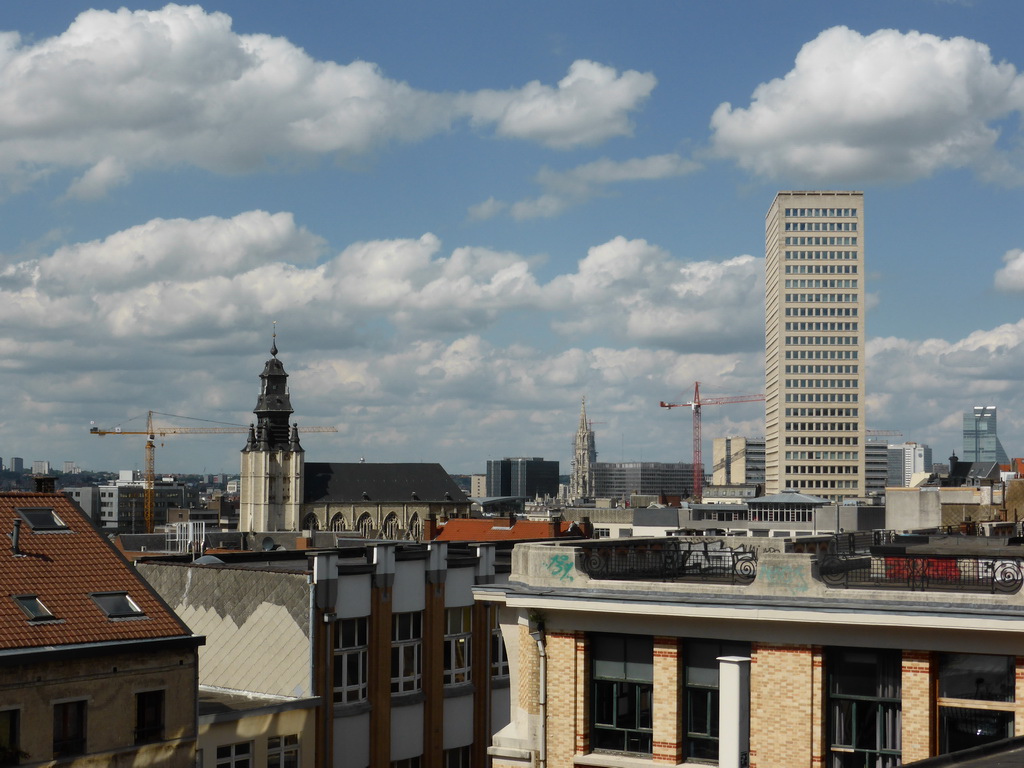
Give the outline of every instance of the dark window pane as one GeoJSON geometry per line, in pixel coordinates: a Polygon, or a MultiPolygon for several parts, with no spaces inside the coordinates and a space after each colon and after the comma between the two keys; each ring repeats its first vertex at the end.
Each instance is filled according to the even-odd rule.
{"type": "Polygon", "coordinates": [[[1014,658],[1009,656],[951,653],[941,654],[939,661],[939,697],[996,701],[1014,701],[1014,658]]]}

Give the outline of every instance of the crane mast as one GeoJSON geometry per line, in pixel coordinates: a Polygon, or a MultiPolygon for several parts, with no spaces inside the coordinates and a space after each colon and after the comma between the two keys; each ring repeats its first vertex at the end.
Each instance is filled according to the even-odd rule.
{"type": "Polygon", "coordinates": [[[700,397],[699,382],[695,382],[693,399],[689,402],[683,403],[668,403],[661,401],[659,406],[668,409],[680,407],[690,408],[693,413],[693,496],[698,503],[702,500],[703,486],[703,475],[701,413],[701,406],[764,401],[764,394],[703,398],[700,397]]]}
{"type": "MultiPolygon", "coordinates": [[[[191,418],[149,410],[147,414],[146,430],[124,430],[120,428],[105,430],[94,427],[90,428],[90,434],[99,436],[114,435],[146,435],[144,487],[144,516],[146,532],[152,534],[154,527],[155,489],[155,437],[182,434],[245,434],[248,430],[247,426],[215,422],[223,425],[212,427],[186,427],[154,424],[153,415],[177,418],[191,418]]],[[[298,432],[337,432],[336,427],[313,427],[298,428],[298,432]]]]}

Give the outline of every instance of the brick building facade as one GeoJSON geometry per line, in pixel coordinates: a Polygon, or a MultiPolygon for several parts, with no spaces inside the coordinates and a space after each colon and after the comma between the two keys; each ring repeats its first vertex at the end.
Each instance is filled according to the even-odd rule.
{"type": "Polygon", "coordinates": [[[521,545],[516,548],[508,586],[475,588],[478,601],[497,603],[510,655],[513,698],[510,724],[495,736],[490,752],[494,768],[711,764],[757,768],[894,766],[1024,734],[1024,581],[1019,549],[994,542],[955,541],[956,555],[942,555],[940,545],[915,553],[912,547],[868,547],[843,559],[826,550],[816,555],[777,551],[782,542],[677,538],[521,545]],[[872,563],[877,567],[862,581],[855,575],[872,563]]]}

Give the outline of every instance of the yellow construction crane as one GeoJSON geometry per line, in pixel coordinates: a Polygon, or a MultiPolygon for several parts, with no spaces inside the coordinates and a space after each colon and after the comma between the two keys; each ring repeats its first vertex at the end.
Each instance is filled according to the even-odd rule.
{"type": "MultiPolygon", "coordinates": [[[[146,431],[128,430],[117,427],[107,430],[102,430],[94,426],[90,428],[90,433],[97,436],[116,435],[148,435],[145,450],[144,499],[144,513],[146,532],[152,534],[154,526],[155,452],[155,437],[179,434],[245,434],[248,430],[247,426],[218,422],[210,422],[221,426],[201,427],[186,427],[154,424],[153,415],[175,418],[189,419],[191,418],[149,410],[147,414],[146,431]]],[[[299,432],[337,432],[336,427],[307,427],[298,429],[299,432]]],[[[208,421],[199,419],[192,419],[198,421],[208,421]]]]}

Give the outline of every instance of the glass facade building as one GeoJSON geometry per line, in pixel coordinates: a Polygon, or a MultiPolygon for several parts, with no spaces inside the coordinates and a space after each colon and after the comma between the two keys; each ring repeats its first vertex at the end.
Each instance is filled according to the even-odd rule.
{"type": "Polygon", "coordinates": [[[1009,459],[997,436],[997,410],[995,406],[977,406],[963,414],[963,452],[960,460],[967,462],[995,462],[1001,464],[1009,464],[1009,459]]]}

